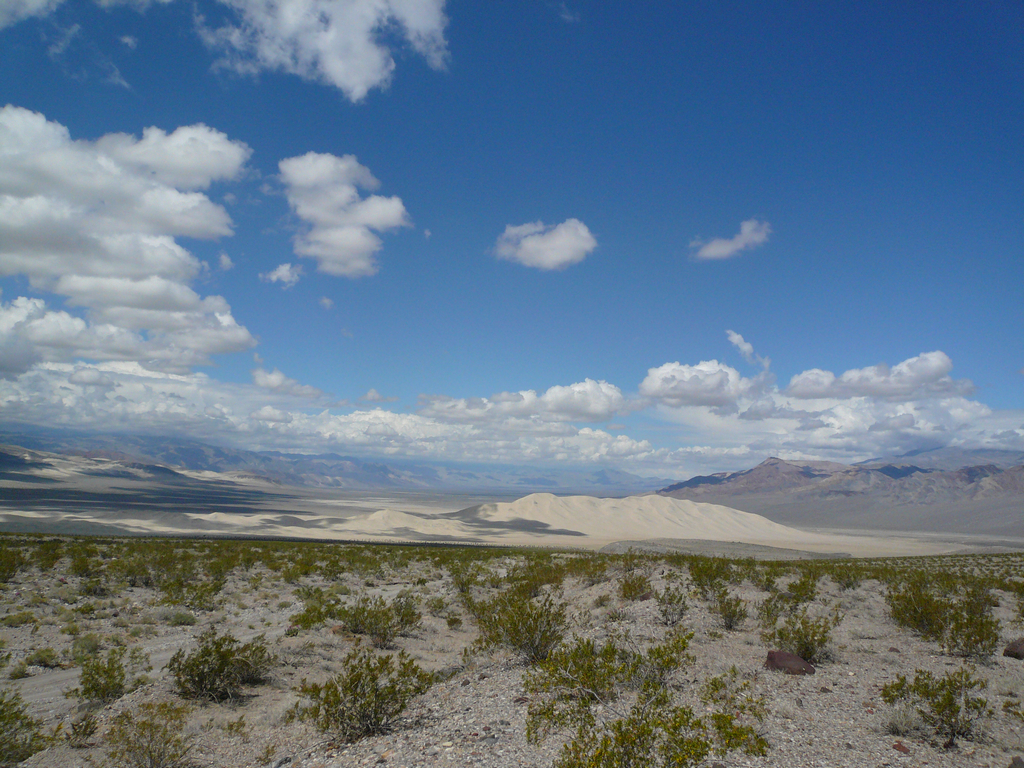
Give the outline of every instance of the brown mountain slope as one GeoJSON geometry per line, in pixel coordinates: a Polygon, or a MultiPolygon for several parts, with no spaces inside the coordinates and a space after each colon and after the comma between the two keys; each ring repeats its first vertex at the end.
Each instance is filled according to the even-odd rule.
{"type": "Polygon", "coordinates": [[[965,467],[955,470],[927,469],[911,465],[851,466],[826,462],[792,462],[771,458],[750,470],[693,478],[658,491],[665,496],[720,504],[762,515],[783,524],[845,528],[861,527],[900,530],[946,531],[1024,537],[1024,465],[1006,469],[993,465],[965,467]]]}

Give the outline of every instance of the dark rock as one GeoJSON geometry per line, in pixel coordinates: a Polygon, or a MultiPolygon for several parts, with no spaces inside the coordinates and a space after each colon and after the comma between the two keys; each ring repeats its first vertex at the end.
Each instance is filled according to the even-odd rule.
{"type": "Polygon", "coordinates": [[[815,674],[815,668],[800,657],[788,652],[782,651],[769,651],[764,665],[766,669],[785,672],[786,674],[799,675],[815,674]]]}
{"type": "Polygon", "coordinates": [[[521,696],[514,699],[514,703],[519,704],[524,704],[529,702],[528,698],[524,696],[521,696]]]}
{"type": "Polygon", "coordinates": [[[823,686],[818,690],[822,693],[831,693],[832,689],[827,686],[823,686]]]}
{"type": "Polygon", "coordinates": [[[898,741],[893,745],[893,749],[900,752],[904,754],[908,754],[912,751],[900,741],[898,741]]]}
{"type": "Polygon", "coordinates": [[[888,649],[889,652],[896,653],[901,653],[900,649],[894,646],[890,646],[888,649]]]}
{"type": "Polygon", "coordinates": [[[1024,638],[1018,638],[1007,645],[1003,652],[1003,656],[1021,660],[1024,660],[1024,638]]]}
{"type": "Polygon", "coordinates": [[[1019,756],[1014,756],[1010,763],[1008,768],[1024,768],[1024,760],[1019,756]]]}

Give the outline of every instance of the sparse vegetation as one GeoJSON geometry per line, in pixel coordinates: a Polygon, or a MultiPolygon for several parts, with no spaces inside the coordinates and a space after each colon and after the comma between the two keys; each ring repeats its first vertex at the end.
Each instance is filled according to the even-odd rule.
{"type": "Polygon", "coordinates": [[[193,748],[193,739],[185,733],[184,728],[189,708],[169,702],[144,703],[134,711],[127,711],[115,716],[112,727],[105,737],[107,748],[107,757],[113,765],[129,768],[184,768],[189,765],[188,757],[193,748]]]}
{"type": "Polygon", "coordinates": [[[947,739],[945,747],[952,747],[959,738],[970,739],[976,735],[979,722],[994,715],[986,699],[971,693],[987,688],[987,681],[974,677],[973,670],[966,667],[948,673],[939,678],[927,671],[917,670],[912,682],[902,674],[893,682],[883,687],[882,699],[891,706],[904,702],[910,703],[927,724],[933,727],[937,734],[947,739]]]}
{"type": "Polygon", "coordinates": [[[376,656],[370,649],[356,648],[342,662],[343,672],[323,684],[309,683],[304,679],[297,690],[306,701],[297,703],[292,711],[293,716],[311,722],[323,731],[329,731],[344,742],[354,742],[361,738],[386,731],[404,710],[412,697],[426,691],[431,683],[431,677],[420,669],[406,653],[400,651],[397,655],[387,654],[376,656]]]}
{"type": "Polygon", "coordinates": [[[0,766],[6,767],[16,765],[47,746],[48,741],[42,732],[40,722],[29,715],[20,694],[16,691],[0,689],[0,766]]]}
{"type": "Polygon", "coordinates": [[[557,765],[708,764],[730,749],[758,749],[759,740],[778,737],[778,720],[827,708],[840,697],[806,689],[803,704],[774,693],[770,712],[764,709],[763,642],[821,664],[839,649],[844,663],[872,670],[855,677],[865,703],[902,672],[907,693],[867,720],[869,748],[880,738],[918,739],[922,761],[937,744],[974,737],[982,727],[992,737],[975,744],[989,762],[996,749],[1020,749],[1021,691],[1005,660],[981,668],[989,679],[991,709],[981,688],[962,682],[949,707],[948,656],[982,659],[998,651],[1002,629],[1017,620],[1024,587],[1020,554],[858,560],[774,562],[632,552],[626,555],[443,547],[391,547],[325,543],[0,536],[0,544],[20,564],[7,585],[0,587],[3,677],[30,675],[18,683],[31,705],[40,746],[59,742],[69,765],[116,764],[105,739],[118,712],[129,711],[118,723],[160,736],[159,722],[173,716],[138,706],[161,695],[159,685],[110,705],[145,679],[140,648],[179,647],[167,671],[179,694],[203,702],[172,731],[183,739],[202,730],[203,751],[236,750],[239,763],[260,765],[281,757],[289,726],[277,723],[263,733],[265,689],[249,687],[273,671],[284,686],[308,685],[293,713],[343,741],[400,727],[410,701],[430,685],[431,676],[413,664],[413,653],[441,669],[436,680],[450,681],[425,706],[458,707],[462,685],[486,689],[497,665],[516,680],[555,680],[555,687],[527,691],[537,739],[554,731],[568,740],[557,765]],[[62,674],[73,680],[80,665],[79,713],[45,714],[31,692],[62,674]],[[926,640],[894,639],[892,620],[926,640]],[[595,720],[581,730],[577,707],[589,709],[595,720]],[[889,617],[874,610],[878,596],[888,597],[889,617]],[[261,630],[281,641],[249,638],[261,630]],[[192,626],[208,628],[194,642],[192,626]]]}
{"type": "Polygon", "coordinates": [[[264,683],[277,659],[269,652],[265,638],[261,636],[243,645],[230,634],[219,636],[211,628],[198,637],[199,646],[192,652],[186,654],[183,649],[174,654],[167,665],[180,695],[192,699],[219,701],[239,698],[243,686],[264,683]]]}

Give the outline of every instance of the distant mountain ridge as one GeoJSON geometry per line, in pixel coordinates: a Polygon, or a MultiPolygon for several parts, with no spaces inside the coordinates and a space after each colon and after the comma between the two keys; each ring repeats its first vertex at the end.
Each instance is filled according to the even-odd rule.
{"type": "MultiPolygon", "coordinates": [[[[916,465],[907,460],[897,463],[850,465],[817,461],[788,461],[771,457],[750,470],[696,477],[664,487],[657,493],[675,498],[721,504],[765,516],[780,523],[845,528],[889,528],[895,530],[944,530],[1024,536],[1024,465],[1001,466],[991,463],[948,469],[916,465]]],[[[948,456],[924,457],[935,463],[949,462],[948,456]]],[[[1018,458],[1013,452],[1002,452],[1004,462],[1018,458]]],[[[979,458],[991,458],[992,452],[981,452],[979,458]]]]}
{"type": "MultiPolygon", "coordinates": [[[[668,478],[646,478],[611,468],[591,470],[434,463],[403,460],[383,461],[329,453],[319,454],[284,453],[279,451],[253,451],[217,446],[183,438],[122,435],[76,435],[39,430],[29,433],[0,431],[0,443],[55,455],[109,460],[125,466],[140,465],[178,470],[252,476],[277,484],[298,487],[353,490],[451,491],[460,492],[493,491],[529,492],[539,490],[561,493],[588,493],[600,495],[626,495],[650,492],[668,482],[668,478]]],[[[5,460],[0,456],[0,471],[5,460]]]]}

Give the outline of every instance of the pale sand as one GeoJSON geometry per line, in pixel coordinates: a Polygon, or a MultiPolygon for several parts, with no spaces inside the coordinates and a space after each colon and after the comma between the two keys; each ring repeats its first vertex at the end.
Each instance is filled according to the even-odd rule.
{"type": "Polygon", "coordinates": [[[921,555],[961,552],[972,547],[963,537],[893,535],[887,532],[839,533],[805,531],[772,522],[765,517],[722,506],[652,495],[610,499],[582,496],[561,497],[539,492],[511,502],[488,503],[456,512],[413,504],[405,510],[389,507],[344,517],[307,511],[254,513],[209,512],[141,513],[123,509],[74,514],[38,510],[0,513],[0,528],[10,530],[52,530],[56,532],[98,528],[137,535],[208,535],[330,539],[376,542],[434,542],[568,548],[599,549],[615,542],[660,539],[695,540],[796,550],[805,553],[843,553],[857,557],[921,555]]]}

